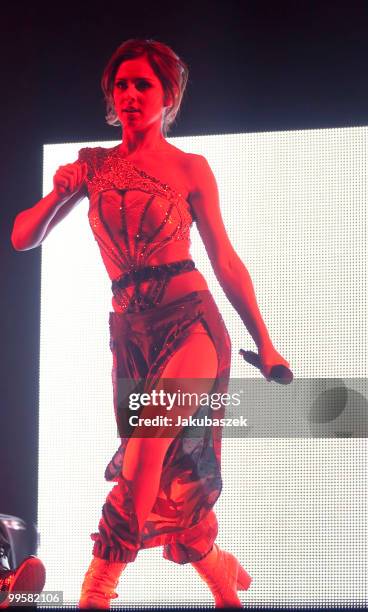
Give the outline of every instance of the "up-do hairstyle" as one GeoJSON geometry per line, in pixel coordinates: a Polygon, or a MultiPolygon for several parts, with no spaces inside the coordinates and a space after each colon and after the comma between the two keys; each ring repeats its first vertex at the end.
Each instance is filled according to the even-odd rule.
{"type": "Polygon", "coordinates": [[[163,119],[163,134],[166,136],[179,110],[188,79],[188,67],[174,52],[170,47],[160,42],[149,39],[129,39],[121,44],[112,55],[104,70],[101,81],[101,86],[104,93],[106,104],[106,120],[109,125],[117,126],[121,125],[115,110],[113,98],[114,81],[117,70],[123,61],[145,56],[162,85],[166,101],[172,100],[171,105],[166,109],[163,119]]]}

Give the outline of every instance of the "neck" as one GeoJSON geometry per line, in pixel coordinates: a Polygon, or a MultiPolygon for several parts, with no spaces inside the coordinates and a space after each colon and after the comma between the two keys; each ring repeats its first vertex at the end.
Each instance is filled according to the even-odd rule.
{"type": "Polygon", "coordinates": [[[166,141],[159,126],[153,125],[144,131],[140,132],[136,130],[133,131],[125,128],[123,134],[122,142],[120,146],[120,152],[126,156],[131,155],[138,155],[146,153],[156,152],[161,149],[166,145],[166,141]]]}

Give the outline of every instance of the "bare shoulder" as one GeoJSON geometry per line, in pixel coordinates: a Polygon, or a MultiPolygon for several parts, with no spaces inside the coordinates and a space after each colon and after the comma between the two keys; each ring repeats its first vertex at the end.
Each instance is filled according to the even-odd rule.
{"type": "Polygon", "coordinates": [[[202,155],[186,152],[168,143],[167,148],[165,152],[167,161],[180,172],[188,186],[188,191],[191,192],[201,183],[205,180],[206,175],[211,171],[208,163],[205,157],[202,155]]]}
{"type": "Polygon", "coordinates": [[[180,159],[182,168],[186,175],[190,186],[190,192],[198,190],[204,182],[208,181],[209,175],[213,175],[207,160],[203,155],[193,153],[189,153],[181,151],[181,157],[180,159]]]}
{"type": "Polygon", "coordinates": [[[196,162],[200,162],[200,160],[205,160],[204,156],[192,153],[188,153],[169,143],[167,143],[166,153],[174,159],[175,158],[180,161],[184,164],[195,164],[196,162]]]}
{"type": "Polygon", "coordinates": [[[215,193],[217,197],[217,183],[213,172],[205,156],[198,154],[189,154],[188,161],[188,175],[190,178],[191,189],[190,190],[192,196],[203,194],[206,192],[213,197],[215,193]]]}

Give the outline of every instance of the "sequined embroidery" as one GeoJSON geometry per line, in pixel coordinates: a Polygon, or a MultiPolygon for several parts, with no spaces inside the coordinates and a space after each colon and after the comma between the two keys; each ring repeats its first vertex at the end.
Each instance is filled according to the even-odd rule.
{"type": "Polygon", "coordinates": [[[184,202],[191,225],[193,218],[189,204],[180,193],[179,193],[169,185],[161,182],[160,180],[138,168],[129,160],[122,157],[117,147],[110,149],[99,147],[93,148],[84,148],[80,150],[78,160],[87,162],[88,171],[86,183],[90,199],[95,193],[113,188],[121,190],[131,189],[135,189],[162,196],[177,206],[184,202]]]}
{"type": "MultiPolygon", "coordinates": [[[[80,149],[79,160],[87,163],[88,169],[86,183],[90,199],[89,222],[109,276],[114,281],[124,274],[146,267],[158,253],[174,242],[178,245],[178,258],[187,258],[190,246],[190,228],[194,220],[189,203],[173,188],[141,170],[128,160],[122,157],[117,147],[110,149],[98,147],[80,149]]],[[[123,310],[129,308],[135,310],[151,307],[162,300],[168,280],[164,275],[161,279],[153,279],[145,295],[141,294],[139,282],[135,287],[133,295],[129,296],[124,289],[114,296],[123,310]]]]}

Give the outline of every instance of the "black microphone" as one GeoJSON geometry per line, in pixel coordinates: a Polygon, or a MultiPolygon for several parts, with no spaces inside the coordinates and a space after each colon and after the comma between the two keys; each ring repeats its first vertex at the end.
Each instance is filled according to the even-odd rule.
{"type": "MultiPolygon", "coordinates": [[[[281,384],[290,384],[293,380],[293,374],[291,370],[287,367],[283,365],[276,365],[271,368],[269,376],[275,382],[281,384]]],[[[262,371],[261,361],[259,355],[253,351],[240,349],[239,352],[248,363],[262,371]]]]}

